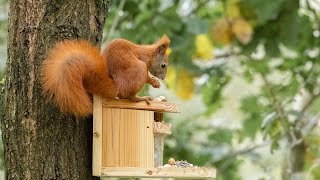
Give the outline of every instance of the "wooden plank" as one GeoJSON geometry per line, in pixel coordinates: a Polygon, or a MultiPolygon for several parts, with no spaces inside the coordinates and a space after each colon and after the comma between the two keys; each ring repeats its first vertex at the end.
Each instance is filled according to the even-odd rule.
{"type": "Polygon", "coordinates": [[[168,102],[158,101],[150,101],[151,104],[150,105],[146,104],[147,103],[143,101],[139,102],[133,102],[129,100],[125,99],[104,99],[103,102],[103,107],[116,108],[130,109],[145,110],[159,112],[166,112],[177,113],[179,112],[179,108],[176,104],[168,102]]]}
{"type": "Polygon", "coordinates": [[[150,111],[146,111],[127,109],[111,108],[107,108],[103,107],[103,138],[102,167],[154,167],[154,140],[153,131],[154,113],[150,111]]]}
{"type": "Polygon", "coordinates": [[[102,127],[103,125],[102,144],[103,149],[102,156],[102,165],[105,166],[106,166],[106,161],[108,158],[108,166],[114,167],[119,166],[119,156],[120,150],[119,141],[113,141],[113,133],[115,136],[119,136],[119,134],[115,134],[116,132],[113,131],[114,127],[119,127],[119,122],[117,121],[112,121],[114,114],[114,112],[110,111],[107,110],[109,109],[103,108],[103,118],[102,127]],[[119,149],[117,150],[116,150],[114,155],[112,155],[114,149],[119,149]],[[106,142],[112,142],[112,144],[108,143],[106,142]],[[106,152],[111,152],[109,153],[104,153],[106,152]]]}
{"type": "Polygon", "coordinates": [[[93,99],[94,99],[93,104],[93,149],[92,156],[93,154],[92,164],[92,168],[93,176],[101,176],[102,160],[102,98],[98,97],[99,96],[94,96],[93,99]]]}
{"type": "Polygon", "coordinates": [[[155,134],[166,134],[170,135],[171,133],[171,125],[170,123],[158,122],[154,122],[153,130],[155,134]]]}
{"type": "Polygon", "coordinates": [[[103,167],[102,170],[102,176],[113,177],[123,177],[156,178],[208,178],[216,178],[216,170],[212,168],[199,167],[177,168],[172,167],[144,168],[131,168],[127,167],[117,168],[103,167]]]}

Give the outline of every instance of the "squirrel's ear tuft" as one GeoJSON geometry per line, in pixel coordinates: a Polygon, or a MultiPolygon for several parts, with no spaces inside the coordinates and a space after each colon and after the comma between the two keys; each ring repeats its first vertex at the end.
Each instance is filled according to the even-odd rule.
{"type": "Polygon", "coordinates": [[[170,45],[170,40],[167,35],[163,35],[161,39],[160,38],[160,43],[165,45],[168,46],[170,45]]]}
{"type": "Polygon", "coordinates": [[[159,54],[163,55],[166,51],[166,50],[170,44],[170,39],[165,35],[163,35],[161,39],[157,42],[157,47],[158,45],[157,50],[157,54],[159,54]]]}

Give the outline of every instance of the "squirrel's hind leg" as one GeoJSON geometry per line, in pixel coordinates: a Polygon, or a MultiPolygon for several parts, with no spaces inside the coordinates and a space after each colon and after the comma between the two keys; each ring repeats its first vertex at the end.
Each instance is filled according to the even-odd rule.
{"type": "Polygon", "coordinates": [[[145,96],[141,97],[135,96],[130,96],[132,97],[128,97],[128,99],[134,102],[137,102],[144,101],[149,105],[150,105],[150,101],[151,101],[154,99],[150,96],[145,96]]]}

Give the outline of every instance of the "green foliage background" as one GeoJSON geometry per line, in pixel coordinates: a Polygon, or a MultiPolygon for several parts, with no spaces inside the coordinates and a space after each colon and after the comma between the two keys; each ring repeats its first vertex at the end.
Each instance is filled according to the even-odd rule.
{"type": "MultiPolygon", "coordinates": [[[[183,113],[176,115],[168,115],[166,120],[173,124],[173,135],[166,137],[165,160],[171,158],[187,160],[195,165],[217,167],[219,179],[251,179],[243,175],[252,172],[243,172],[245,167],[259,167],[258,175],[253,179],[283,179],[292,178],[297,174],[304,178],[320,179],[319,125],[320,67],[320,2],[316,0],[279,0],[275,1],[255,0],[155,0],[148,1],[132,0],[112,1],[109,17],[105,26],[104,43],[120,37],[142,44],[152,43],[165,33],[171,38],[170,72],[160,91],[156,92],[145,87],[143,93],[159,95],[165,94],[169,101],[177,102],[181,107],[183,113]],[[296,163],[302,163],[302,168],[286,176],[287,169],[283,170],[288,159],[284,158],[299,144],[303,144],[304,153],[295,156],[303,162],[291,161],[293,167],[296,163]],[[227,119],[231,113],[233,118],[225,121],[217,119],[219,112],[225,113],[227,119]],[[238,94],[243,95],[229,104],[230,97],[238,94]],[[228,106],[238,103],[237,110],[228,106]],[[275,163],[268,161],[267,158],[279,160],[275,163]],[[200,37],[205,37],[206,41],[197,42],[200,37]],[[241,81],[243,87],[237,86],[237,81],[241,81]],[[233,92],[227,89],[234,86],[233,92]],[[241,22],[239,26],[235,26],[237,22],[241,22]]],[[[6,43],[7,27],[7,0],[0,0],[0,60],[4,63],[6,43]]],[[[3,75],[3,67],[0,67],[0,80],[3,75]]]]}

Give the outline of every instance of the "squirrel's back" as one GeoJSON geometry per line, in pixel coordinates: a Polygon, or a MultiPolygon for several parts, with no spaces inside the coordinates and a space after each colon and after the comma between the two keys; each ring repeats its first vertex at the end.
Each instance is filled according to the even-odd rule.
{"type": "MultiPolygon", "coordinates": [[[[108,65],[108,70],[112,78],[117,85],[118,89],[118,94],[119,98],[125,98],[129,97],[134,96],[141,90],[147,79],[147,64],[139,59],[138,51],[139,45],[133,43],[127,40],[123,39],[116,39],[111,41],[103,52],[103,56],[106,61],[108,65]]],[[[144,49],[144,53],[147,55],[146,59],[150,59],[149,53],[151,53],[146,49],[144,49]]]]}

